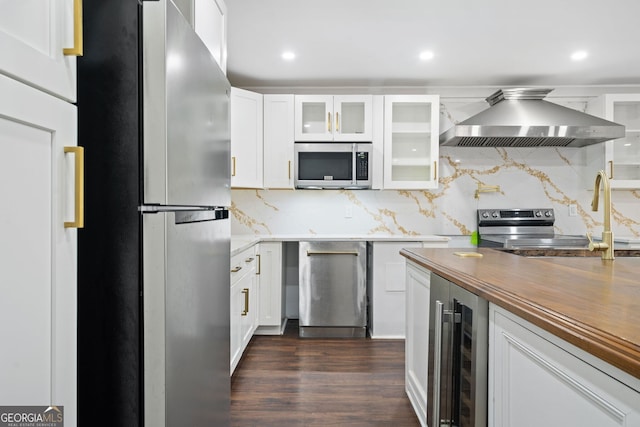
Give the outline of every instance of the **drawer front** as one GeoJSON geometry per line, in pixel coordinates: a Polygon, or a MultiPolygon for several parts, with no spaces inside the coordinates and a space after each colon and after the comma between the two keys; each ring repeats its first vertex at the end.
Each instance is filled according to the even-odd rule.
{"type": "Polygon", "coordinates": [[[252,247],[232,257],[230,265],[231,286],[247,274],[255,274],[256,272],[257,259],[256,252],[256,246],[252,246],[252,247]]]}

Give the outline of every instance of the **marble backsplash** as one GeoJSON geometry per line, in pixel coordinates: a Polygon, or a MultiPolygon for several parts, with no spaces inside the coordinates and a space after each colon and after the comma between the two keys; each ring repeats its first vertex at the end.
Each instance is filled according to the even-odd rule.
{"type": "MultiPolygon", "coordinates": [[[[583,234],[590,231],[597,237],[602,230],[603,220],[602,206],[597,213],[591,211],[592,189],[596,174],[585,170],[585,150],[578,148],[541,147],[533,148],[476,148],[440,147],[440,175],[438,189],[429,190],[232,190],[232,234],[387,234],[403,236],[427,234],[468,235],[476,230],[476,210],[480,208],[554,208],[556,216],[555,231],[562,234],[583,234]],[[478,199],[474,197],[478,184],[500,186],[500,191],[480,194],[478,199]],[[576,205],[578,215],[570,216],[569,205],[576,205]]],[[[612,226],[615,236],[640,238],[640,190],[614,190],[612,197],[612,226]]],[[[446,100],[441,101],[441,131],[487,107],[482,100],[446,100]]],[[[572,98],[552,101],[584,111],[587,100],[572,98]]]]}

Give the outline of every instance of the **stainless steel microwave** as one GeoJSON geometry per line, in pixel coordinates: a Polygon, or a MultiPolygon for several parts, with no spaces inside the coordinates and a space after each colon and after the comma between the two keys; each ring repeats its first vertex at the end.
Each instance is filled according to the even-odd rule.
{"type": "Polygon", "coordinates": [[[370,189],[372,180],[371,167],[372,143],[342,143],[329,142],[325,143],[294,143],[295,156],[294,165],[294,184],[296,188],[315,189],[370,189]]]}

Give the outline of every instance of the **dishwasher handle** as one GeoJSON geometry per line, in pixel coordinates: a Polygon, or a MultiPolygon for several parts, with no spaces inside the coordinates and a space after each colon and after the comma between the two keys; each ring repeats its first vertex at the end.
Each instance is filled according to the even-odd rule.
{"type": "Polygon", "coordinates": [[[356,251],[321,251],[307,250],[307,256],[318,255],[350,255],[359,256],[359,253],[356,251]]]}

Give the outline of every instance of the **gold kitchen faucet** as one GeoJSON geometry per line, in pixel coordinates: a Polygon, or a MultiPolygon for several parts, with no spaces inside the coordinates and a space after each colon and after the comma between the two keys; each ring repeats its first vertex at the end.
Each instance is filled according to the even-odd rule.
{"type": "Polygon", "coordinates": [[[590,234],[586,234],[590,241],[589,246],[589,251],[600,251],[602,260],[614,260],[614,243],[613,234],[611,230],[611,189],[609,180],[604,170],[600,170],[597,174],[595,181],[593,198],[592,203],[592,211],[598,211],[600,186],[601,182],[604,194],[603,211],[604,209],[604,228],[602,234],[602,242],[593,242],[591,238],[590,234]]]}

